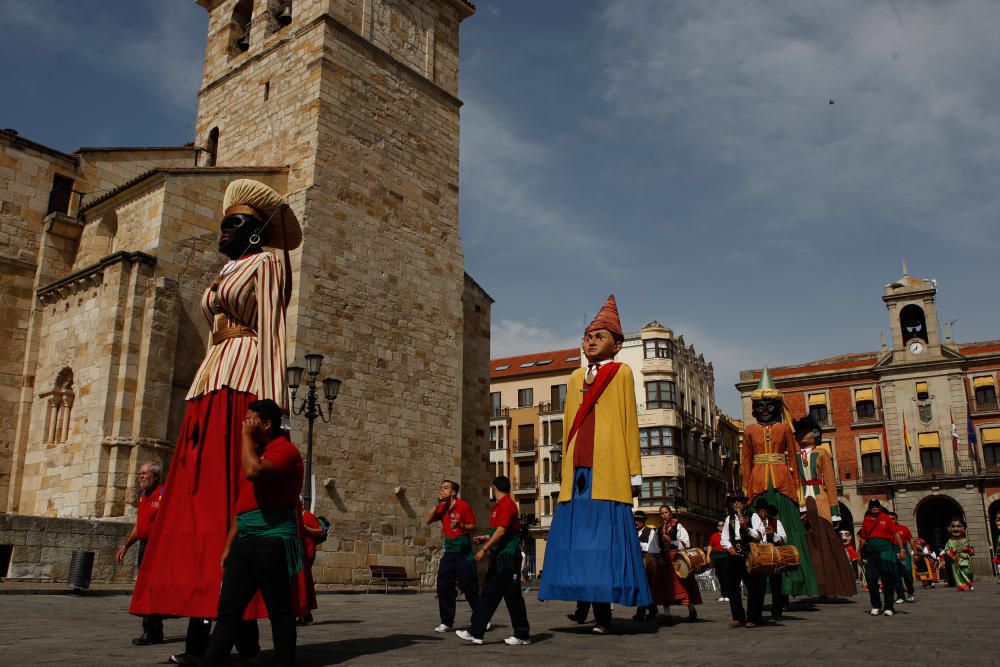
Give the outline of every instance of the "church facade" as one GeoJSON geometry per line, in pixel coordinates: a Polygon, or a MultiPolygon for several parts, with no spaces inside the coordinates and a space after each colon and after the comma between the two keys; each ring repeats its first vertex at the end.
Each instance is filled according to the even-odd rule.
{"type": "MultiPolygon", "coordinates": [[[[991,574],[990,556],[997,535],[993,519],[1000,510],[1000,408],[997,401],[997,382],[1000,369],[1000,341],[957,343],[948,325],[939,324],[936,305],[937,282],[909,276],[904,264],[904,277],[885,286],[882,298],[887,310],[891,335],[877,352],[847,355],[768,370],[794,417],[809,413],[822,425],[824,446],[833,455],[845,525],[858,530],[868,499],[879,498],[898,513],[900,521],[938,550],[947,541],[946,526],[955,516],[965,519],[975,551],[974,568],[982,577],[991,574]]],[[[760,370],[742,370],[737,388],[741,391],[745,419],[752,420],[750,395],[760,376],[760,370]]]]}
{"type": "MultiPolygon", "coordinates": [[[[441,478],[459,478],[481,520],[488,510],[489,317],[492,300],[465,272],[458,223],[459,106],[457,95],[460,22],[475,11],[465,0],[333,2],[326,0],[198,0],[208,13],[208,32],[194,143],[179,148],[86,148],[67,155],[6,131],[0,133],[3,234],[0,238],[3,290],[10,297],[0,322],[0,334],[14,343],[0,358],[0,510],[9,514],[118,520],[130,516],[137,466],[148,459],[168,463],[184,409],[184,396],[206,348],[208,329],[197,303],[224,261],[216,249],[223,191],[230,181],[248,176],[281,191],[303,226],[304,242],[291,256],[294,286],[288,313],[289,364],[309,353],[324,354],[323,371],[344,381],[330,425],[317,424],[313,463],[316,512],[332,521],[331,539],[318,556],[315,572],[318,582],[351,582],[371,564],[402,565],[419,575],[427,571],[440,538],[414,517],[433,501],[441,478]]],[[[305,421],[292,415],[292,438],[305,450],[305,421]]]]}

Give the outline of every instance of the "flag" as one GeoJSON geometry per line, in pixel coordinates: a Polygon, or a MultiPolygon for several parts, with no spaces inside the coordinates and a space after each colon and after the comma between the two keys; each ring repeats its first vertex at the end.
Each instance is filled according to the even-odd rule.
{"type": "Polygon", "coordinates": [[[912,473],[912,464],[911,455],[912,443],[909,436],[905,418],[905,413],[902,416],[902,424],[904,448],[908,470],[912,473]]]}
{"type": "Polygon", "coordinates": [[[967,429],[968,443],[970,456],[973,460],[976,467],[977,472],[980,472],[980,467],[977,450],[978,445],[975,428],[971,416],[971,412],[967,412],[967,429]]]}
{"type": "Polygon", "coordinates": [[[954,420],[953,412],[952,410],[950,415],[951,421],[951,434],[954,454],[957,463],[959,456],[959,438],[956,426],[954,420]]]}

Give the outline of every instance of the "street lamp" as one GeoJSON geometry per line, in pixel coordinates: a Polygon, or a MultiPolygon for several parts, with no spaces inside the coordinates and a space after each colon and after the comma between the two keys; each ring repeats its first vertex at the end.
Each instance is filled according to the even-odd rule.
{"type": "Polygon", "coordinates": [[[291,393],[291,412],[296,415],[304,415],[308,421],[303,497],[305,510],[312,510],[312,459],[314,422],[318,417],[325,423],[331,423],[333,403],[339,393],[342,381],[328,376],[322,382],[324,395],[327,402],[327,409],[324,413],[317,391],[316,379],[320,371],[323,355],[315,353],[305,354],[306,368],[299,366],[289,366],[286,370],[286,379],[291,393]],[[295,404],[297,392],[302,380],[303,374],[307,375],[308,392],[297,408],[295,404]]]}

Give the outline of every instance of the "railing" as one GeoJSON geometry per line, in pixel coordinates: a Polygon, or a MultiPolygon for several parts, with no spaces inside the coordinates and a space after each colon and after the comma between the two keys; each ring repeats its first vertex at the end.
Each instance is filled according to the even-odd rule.
{"type": "Polygon", "coordinates": [[[500,408],[495,408],[491,409],[490,417],[491,419],[510,418],[510,407],[502,407],[500,408]]]}
{"type": "Polygon", "coordinates": [[[537,439],[531,439],[527,441],[518,440],[511,443],[513,448],[516,453],[535,453],[537,448],[537,439]]]}
{"type": "Polygon", "coordinates": [[[496,450],[502,450],[506,449],[506,445],[507,443],[503,440],[496,440],[491,442],[491,449],[496,450]]]}
{"type": "Polygon", "coordinates": [[[660,446],[654,447],[641,447],[640,452],[642,456],[680,455],[678,450],[674,447],[660,446]]]}
{"type": "Polygon", "coordinates": [[[1000,476],[1000,466],[986,466],[967,459],[960,459],[956,461],[944,461],[937,465],[924,466],[918,462],[911,464],[894,464],[883,470],[869,472],[855,469],[842,469],[840,475],[842,481],[849,478],[845,474],[855,473],[858,484],[883,484],[897,482],[928,482],[1000,476]]]}
{"type": "Polygon", "coordinates": [[[833,415],[832,411],[828,411],[827,417],[822,418],[818,418],[814,417],[817,423],[821,428],[825,428],[833,426],[833,415]]]}
{"type": "Polygon", "coordinates": [[[719,519],[724,514],[724,510],[720,508],[714,508],[696,503],[688,502],[686,506],[682,509],[690,514],[696,515],[713,519],[719,519]]]}
{"type": "Polygon", "coordinates": [[[981,400],[977,399],[971,407],[973,414],[993,412],[1000,411],[1000,404],[996,398],[989,400],[981,400]]]}
{"type": "Polygon", "coordinates": [[[563,413],[565,410],[565,401],[556,402],[549,401],[545,402],[538,403],[538,411],[540,415],[559,414],[563,413]]]}
{"type": "Polygon", "coordinates": [[[535,478],[528,478],[526,479],[519,479],[517,483],[515,488],[519,491],[534,491],[537,487],[537,482],[535,478]]]}
{"type": "Polygon", "coordinates": [[[859,410],[856,409],[852,411],[852,425],[875,424],[883,422],[883,413],[881,407],[872,407],[859,410]]]}

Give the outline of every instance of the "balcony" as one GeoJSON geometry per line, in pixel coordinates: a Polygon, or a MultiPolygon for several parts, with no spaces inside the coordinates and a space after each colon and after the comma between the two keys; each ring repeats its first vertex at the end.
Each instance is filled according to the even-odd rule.
{"type": "Polygon", "coordinates": [[[858,410],[852,410],[852,426],[860,426],[877,425],[883,423],[883,412],[881,407],[871,407],[858,410]]]}
{"type": "Polygon", "coordinates": [[[720,508],[713,508],[693,502],[688,502],[686,506],[682,508],[682,512],[704,518],[707,518],[713,520],[718,520],[725,514],[725,510],[720,508]]]}
{"type": "Polygon", "coordinates": [[[532,477],[532,478],[519,479],[513,490],[515,496],[523,497],[521,496],[535,495],[537,491],[536,479],[532,477]]]}
{"type": "Polygon", "coordinates": [[[991,400],[989,399],[984,400],[978,399],[971,403],[970,406],[971,413],[976,416],[1000,413],[1000,404],[996,398],[991,400]]]}
{"type": "Polygon", "coordinates": [[[513,456],[515,459],[522,458],[530,458],[537,455],[537,439],[533,439],[529,440],[511,441],[513,456]]]}
{"type": "Polygon", "coordinates": [[[555,402],[549,401],[547,402],[542,402],[538,404],[538,411],[540,416],[543,416],[555,414],[563,414],[565,411],[565,401],[555,402]]]}
{"type": "Polygon", "coordinates": [[[850,480],[848,475],[855,475],[860,490],[866,487],[879,486],[936,485],[944,482],[957,481],[968,482],[1000,480],[1000,466],[977,465],[973,460],[960,459],[956,461],[946,461],[934,466],[923,467],[918,461],[911,465],[901,464],[894,464],[883,470],[871,472],[853,469],[843,469],[840,474],[841,481],[850,480]]]}
{"type": "Polygon", "coordinates": [[[500,408],[492,408],[490,414],[490,420],[510,420],[510,407],[502,407],[500,408]]]}

